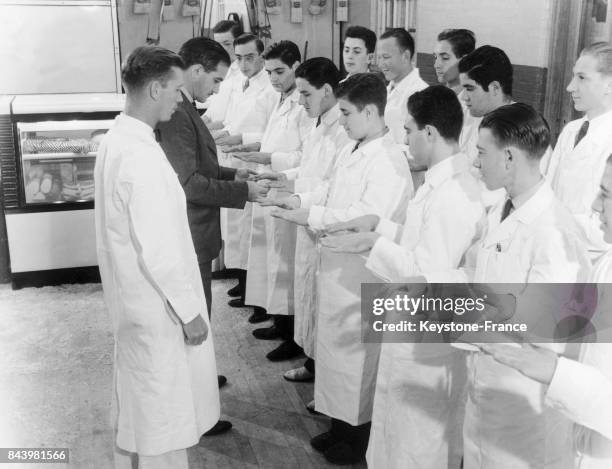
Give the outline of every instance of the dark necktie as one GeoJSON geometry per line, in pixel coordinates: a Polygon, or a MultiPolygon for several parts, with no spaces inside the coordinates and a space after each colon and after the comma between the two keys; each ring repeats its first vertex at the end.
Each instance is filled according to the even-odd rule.
{"type": "Polygon", "coordinates": [[[321,116],[319,116],[316,123],[316,127],[318,127],[321,123],[321,116]]]}
{"type": "Polygon", "coordinates": [[[504,205],[501,217],[501,222],[503,222],[509,215],[513,209],[514,207],[511,199],[507,199],[504,205]]]}
{"type": "Polygon", "coordinates": [[[585,137],[588,131],[589,127],[589,121],[585,120],[581,126],[575,138],[574,147],[576,147],[581,140],[585,137]]]}
{"type": "Polygon", "coordinates": [[[248,77],[243,84],[243,88],[242,89],[244,93],[248,88],[250,84],[249,81],[248,77]]]}
{"type": "Polygon", "coordinates": [[[358,148],[361,142],[357,142],[353,149],[351,153],[355,152],[358,148]]]}
{"type": "Polygon", "coordinates": [[[197,104],[195,100],[193,100],[192,103],[193,107],[197,110],[197,104]]]}

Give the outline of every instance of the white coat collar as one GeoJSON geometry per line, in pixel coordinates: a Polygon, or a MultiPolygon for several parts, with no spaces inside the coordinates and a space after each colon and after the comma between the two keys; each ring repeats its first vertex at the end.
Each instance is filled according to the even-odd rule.
{"type": "MultiPolygon", "coordinates": [[[[263,69],[258,73],[249,79],[249,87],[255,85],[259,88],[262,89],[269,85],[269,78],[265,69],[263,69]]],[[[246,78],[243,74],[241,77],[241,84],[245,83],[246,78]]]]}
{"type": "MultiPolygon", "coordinates": [[[[526,225],[530,224],[544,211],[549,207],[555,196],[553,191],[547,181],[543,180],[538,189],[529,199],[525,201],[509,215],[504,222],[517,221],[526,225]]],[[[495,206],[491,212],[491,216],[496,217],[500,220],[506,198],[504,198],[495,206]]]]}
{"type": "Polygon", "coordinates": [[[278,111],[279,115],[284,115],[291,111],[295,106],[299,106],[299,93],[297,92],[297,88],[293,88],[295,89],[285,98],[285,100],[280,104],[281,96],[279,93],[278,104],[278,111]]]}
{"type": "Polygon", "coordinates": [[[421,80],[418,67],[414,67],[410,73],[397,83],[393,81],[389,83],[388,90],[391,90],[390,93],[398,94],[402,94],[410,87],[416,83],[421,80]]]}
{"type": "Polygon", "coordinates": [[[321,115],[321,124],[330,127],[332,126],[339,120],[341,112],[337,103],[333,107],[321,115]]]}
{"type": "MultiPolygon", "coordinates": [[[[364,158],[373,158],[382,153],[385,153],[384,147],[392,145],[396,146],[391,133],[388,129],[385,134],[368,142],[365,144],[360,146],[348,156],[347,162],[347,166],[354,164],[364,158]]],[[[353,140],[350,145],[353,147],[357,143],[353,140]]]]}
{"type": "Polygon", "coordinates": [[[609,131],[612,125],[612,109],[590,120],[585,116],[579,120],[580,124],[577,128],[581,126],[584,121],[589,120],[589,132],[602,127],[603,125],[609,131]]]}
{"type": "Polygon", "coordinates": [[[155,141],[155,137],[153,128],[146,123],[140,120],[133,117],[129,116],[122,112],[115,119],[115,124],[123,130],[127,130],[127,131],[140,137],[144,137],[149,138],[155,141]]]}
{"type": "Polygon", "coordinates": [[[424,176],[424,182],[432,187],[437,187],[447,180],[452,178],[456,174],[470,171],[469,170],[469,162],[467,156],[461,152],[443,160],[427,170],[424,176]]]}

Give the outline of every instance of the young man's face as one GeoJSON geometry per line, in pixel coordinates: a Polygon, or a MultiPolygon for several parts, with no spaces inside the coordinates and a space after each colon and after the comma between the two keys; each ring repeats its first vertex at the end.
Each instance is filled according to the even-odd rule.
{"type": "Polygon", "coordinates": [[[360,112],[357,107],[346,99],[340,98],[338,101],[339,107],[341,114],[339,122],[345,129],[350,139],[357,140],[362,140],[368,135],[369,122],[367,115],[367,111],[365,107],[360,112]]]}
{"type": "Polygon", "coordinates": [[[224,63],[219,63],[216,69],[210,72],[206,72],[200,64],[194,82],[194,97],[197,101],[204,102],[211,95],[218,92],[220,83],[223,81],[227,73],[228,68],[224,63]]]}
{"type": "Polygon", "coordinates": [[[234,42],[234,38],[231,32],[232,31],[228,31],[223,33],[213,33],[213,37],[215,41],[222,45],[222,46],[227,52],[230,56],[232,63],[235,59],[235,55],[233,43],[234,42]]]}
{"type": "Polygon", "coordinates": [[[455,81],[459,79],[458,65],[459,59],[455,55],[449,42],[445,40],[437,41],[434,51],[434,68],[437,76],[438,82],[443,84],[455,81]]]}
{"type": "Polygon", "coordinates": [[[272,59],[270,60],[265,60],[265,68],[269,76],[272,87],[279,92],[284,93],[290,90],[295,85],[295,79],[294,68],[290,67],[279,59],[272,59]]]}
{"type": "Polygon", "coordinates": [[[410,66],[411,57],[409,50],[402,51],[399,47],[395,38],[391,37],[385,39],[379,40],[377,50],[378,64],[385,77],[389,81],[393,81],[406,74],[406,72],[410,66]]]}
{"type": "Polygon", "coordinates": [[[573,69],[573,77],[566,90],[571,93],[575,109],[582,112],[587,112],[601,108],[604,102],[606,94],[612,92],[612,77],[605,75],[598,71],[598,63],[597,59],[589,55],[584,55],[579,57],[573,69]]]}
{"type": "Polygon", "coordinates": [[[461,73],[459,76],[464,93],[462,93],[462,98],[471,115],[475,117],[481,117],[490,112],[498,107],[496,102],[492,94],[492,90],[490,85],[488,91],[485,91],[480,84],[470,78],[465,73],[461,73]]]}
{"type": "Polygon", "coordinates": [[[235,55],[242,73],[247,78],[251,78],[258,74],[263,69],[263,59],[257,49],[256,41],[252,41],[245,44],[240,44],[235,47],[235,55]]]}
{"type": "Polygon", "coordinates": [[[410,155],[412,156],[416,165],[420,167],[429,167],[429,147],[427,139],[427,130],[425,126],[421,129],[419,129],[417,124],[413,117],[409,114],[407,115],[404,126],[406,133],[404,143],[409,146],[410,155]]]}
{"type": "Polygon", "coordinates": [[[371,62],[373,54],[368,53],[365,43],[362,39],[349,37],[345,39],[343,51],[343,60],[344,66],[349,75],[368,72],[369,66],[371,62]]]}
{"type": "Polygon", "coordinates": [[[592,206],[593,210],[599,214],[599,218],[601,222],[601,229],[604,235],[604,240],[608,243],[612,244],[612,166],[609,162],[605,167],[604,173],[600,185],[600,191],[592,206]]]}
{"type": "Polygon", "coordinates": [[[299,103],[303,106],[306,111],[308,116],[312,118],[317,118],[324,112],[322,109],[322,103],[326,95],[324,86],[318,89],[313,86],[304,78],[296,78],[296,87],[299,94],[299,103]]]}
{"type": "Polygon", "coordinates": [[[509,172],[506,168],[507,153],[505,148],[499,148],[496,140],[490,129],[484,128],[479,130],[479,135],[477,147],[478,151],[478,156],[474,162],[474,166],[479,169],[483,180],[486,186],[490,190],[496,190],[505,186],[509,176],[509,172]]]}
{"type": "Polygon", "coordinates": [[[158,81],[153,82],[151,85],[153,87],[152,91],[155,95],[157,101],[159,122],[165,122],[170,120],[178,105],[182,100],[181,88],[184,84],[183,75],[183,71],[177,67],[172,67],[171,72],[166,81],[165,85],[158,81]]]}

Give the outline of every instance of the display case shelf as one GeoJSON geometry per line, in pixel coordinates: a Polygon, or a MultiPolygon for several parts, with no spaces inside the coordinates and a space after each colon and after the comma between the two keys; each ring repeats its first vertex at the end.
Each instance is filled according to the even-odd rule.
{"type": "Polygon", "coordinates": [[[75,153],[41,153],[23,154],[22,157],[23,160],[64,160],[71,161],[75,159],[88,158],[95,158],[97,153],[95,152],[90,152],[85,154],[75,153]]]}

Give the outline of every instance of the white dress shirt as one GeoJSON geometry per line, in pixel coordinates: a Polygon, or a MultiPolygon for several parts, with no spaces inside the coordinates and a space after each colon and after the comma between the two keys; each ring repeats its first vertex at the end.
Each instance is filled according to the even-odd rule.
{"type": "Polygon", "coordinates": [[[214,122],[224,122],[229,107],[232,91],[236,85],[234,84],[234,80],[240,81],[243,76],[239,68],[238,62],[236,59],[230,66],[224,79],[220,84],[218,93],[212,94],[206,102],[206,111],[203,115],[209,118],[214,122]]]}

